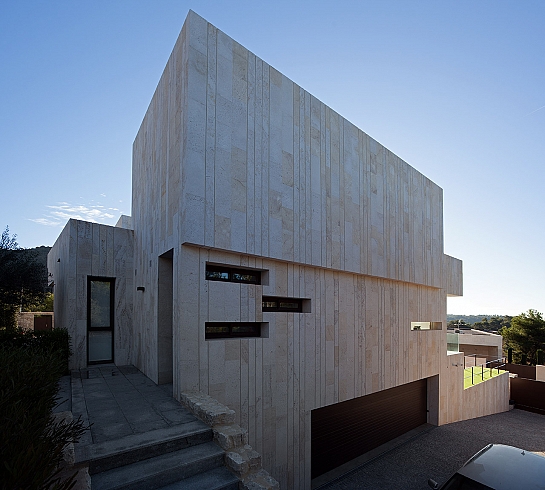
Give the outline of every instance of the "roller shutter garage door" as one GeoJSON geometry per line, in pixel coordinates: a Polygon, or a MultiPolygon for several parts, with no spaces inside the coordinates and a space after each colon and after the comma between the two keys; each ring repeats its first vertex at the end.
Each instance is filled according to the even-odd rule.
{"type": "Polygon", "coordinates": [[[311,413],[311,436],[312,478],[319,476],[427,422],[427,380],[424,379],[368,395],[314,410],[311,413]]]}

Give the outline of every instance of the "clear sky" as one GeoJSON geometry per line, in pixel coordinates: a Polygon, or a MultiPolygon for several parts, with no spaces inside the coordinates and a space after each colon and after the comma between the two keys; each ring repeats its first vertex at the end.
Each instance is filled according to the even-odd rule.
{"type": "Polygon", "coordinates": [[[545,312],[545,197],[545,2],[541,0],[371,1],[272,1],[96,0],[90,1],[3,0],[0,4],[0,135],[1,229],[8,225],[22,247],[52,245],[70,216],[114,225],[121,213],[130,214],[132,143],[189,8],[195,11],[362,129],[444,189],[445,252],[464,261],[464,297],[448,299],[449,314],[518,314],[531,308],[545,312]]]}

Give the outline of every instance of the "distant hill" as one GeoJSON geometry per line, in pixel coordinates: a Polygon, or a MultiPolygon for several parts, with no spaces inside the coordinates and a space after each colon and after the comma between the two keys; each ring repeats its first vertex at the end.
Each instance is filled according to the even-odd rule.
{"type": "Polygon", "coordinates": [[[51,249],[51,247],[43,246],[39,246],[41,247],[37,247],[29,249],[27,249],[37,253],[36,260],[39,263],[43,264],[46,268],[47,270],[47,256],[49,252],[51,249]]]}
{"type": "Polygon", "coordinates": [[[48,277],[47,262],[47,256],[52,247],[41,246],[39,247],[25,249],[21,249],[21,252],[26,252],[28,251],[36,255],[35,259],[37,263],[43,265],[44,267],[45,280],[47,281],[48,277]]]}
{"type": "Polygon", "coordinates": [[[485,318],[489,319],[493,316],[504,316],[502,315],[493,315],[489,314],[473,315],[465,315],[447,314],[447,323],[453,320],[458,320],[460,319],[464,321],[469,324],[473,324],[477,322],[481,322],[485,318]]]}

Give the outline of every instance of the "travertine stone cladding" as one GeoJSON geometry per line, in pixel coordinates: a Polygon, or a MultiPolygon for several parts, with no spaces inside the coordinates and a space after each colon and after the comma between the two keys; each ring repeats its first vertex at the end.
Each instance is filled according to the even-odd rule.
{"type": "Polygon", "coordinates": [[[202,391],[236,411],[238,423],[248,431],[250,445],[262,454],[264,465],[284,488],[310,488],[310,414],[313,409],[439,374],[446,352],[445,331],[410,332],[410,321],[445,321],[447,294],[461,294],[461,262],[443,255],[442,190],[407,163],[252,53],[194,13],[190,12],[162,75],[133,146],[133,218],[135,246],[135,285],[146,288],[135,300],[134,334],[136,366],[157,382],[158,378],[158,257],[172,250],[173,284],[173,388],[177,398],[184,391],[202,391]],[[204,323],[211,322],[264,322],[268,333],[263,338],[204,340],[204,323]],[[266,270],[267,282],[260,285],[206,281],[206,262],[266,270]],[[308,299],[312,311],[303,313],[262,312],[262,295],[308,299]]]}
{"type": "Polygon", "coordinates": [[[446,318],[446,303],[444,290],[355,274],[195,247],[185,245],[179,255],[179,323],[174,344],[174,389],[203,391],[235,411],[237,423],[248,430],[249,442],[263,456],[263,465],[285,488],[309,488],[311,410],[439,374],[441,361],[446,357],[445,330],[429,331],[410,331],[410,322],[417,318],[446,318]],[[267,322],[269,337],[253,339],[204,340],[204,324],[208,321],[236,321],[267,322]],[[267,285],[229,283],[205,280],[206,262],[256,268],[267,271],[267,285]],[[309,298],[312,310],[307,313],[262,312],[262,295],[309,298]]]}
{"type": "MultiPolygon", "coordinates": [[[[473,397],[448,396],[450,387],[460,388],[454,373],[446,372],[446,330],[410,331],[411,321],[446,322],[446,296],[462,294],[462,262],[443,253],[442,189],[302,88],[193,12],[189,12],[133,144],[132,221],[125,216],[115,228],[71,220],[50,253],[50,268],[58,279],[60,305],[54,316],[74,332],[78,362],[85,362],[86,274],[116,276],[119,343],[115,350],[157,383],[172,378],[174,395],[179,399],[182,392],[201,392],[236,412],[227,414],[248,434],[248,443],[263,456],[263,465],[284,488],[311,488],[311,411],[319,408],[427,378],[429,423],[438,423],[497,408],[492,388],[477,388],[488,396],[486,410],[461,411],[460,402],[477,403],[473,397]],[[250,322],[262,324],[261,337],[205,339],[205,322],[250,322]],[[262,270],[262,284],[206,279],[206,264],[262,270]],[[262,311],[262,296],[301,299],[306,304],[302,312],[262,311]]],[[[253,454],[243,451],[231,460],[238,468],[253,467],[253,454]]],[[[254,471],[255,479],[245,481],[246,488],[260,488],[268,482],[254,471]]]]}
{"type": "Polygon", "coordinates": [[[194,13],[190,12],[154,95],[134,144],[133,157],[133,214],[138,254],[151,254],[151,259],[178,244],[190,243],[255,255],[437,287],[442,287],[443,250],[442,191],[439,187],[372,138],[249,51],[194,13]]]}
{"type": "Polygon", "coordinates": [[[463,296],[463,278],[462,261],[460,260],[445,254],[443,257],[443,288],[448,296],[463,296]]]}
{"type": "Polygon", "coordinates": [[[509,373],[507,372],[471,387],[464,389],[464,353],[448,355],[446,361],[442,363],[440,376],[441,380],[439,407],[440,405],[438,425],[460,421],[509,410],[509,373]]]}
{"type": "Polygon", "coordinates": [[[70,219],[52,248],[48,255],[48,269],[55,284],[54,289],[55,298],[54,305],[56,327],[67,328],[71,338],[73,354],[70,360],[70,369],[79,369],[87,367],[87,276],[115,278],[114,296],[115,300],[114,335],[114,361],[121,366],[131,363],[133,296],[134,289],[133,284],[134,271],[133,266],[133,232],[127,229],[70,219]]]}

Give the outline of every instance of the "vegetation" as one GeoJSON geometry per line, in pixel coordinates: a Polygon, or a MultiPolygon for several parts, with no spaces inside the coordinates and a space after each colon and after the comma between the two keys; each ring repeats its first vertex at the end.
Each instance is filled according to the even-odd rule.
{"type": "Polygon", "coordinates": [[[71,354],[70,343],[70,338],[67,330],[60,328],[49,331],[41,331],[23,330],[19,328],[5,328],[0,330],[0,346],[10,349],[28,349],[32,351],[51,352],[57,353],[61,360],[61,371],[59,377],[66,374],[69,374],[68,363],[71,354]]]}
{"type": "Polygon", "coordinates": [[[448,327],[466,327],[491,332],[497,332],[503,336],[504,342],[504,350],[514,363],[535,365],[543,363],[545,347],[545,320],[540,312],[531,309],[527,312],[513,317],[508,315],[494,315],[490,316],[474,315],[447,315],[448,327]]]}
{"type": "Polygon", "coordinates": [[[509,327],[513,317],[509,316],[499,316],[495,315],[490,317],[490,319],[486,317],[479,322],[475,322],[473,326],[474,329],[487,331],[492,332],[499,332],[500,329],[504,327],[509,327]]]}
{"type": "Polygon", "coordinates": [[[10,236],[9,230],[7,226],[0,238],[0,327],[8,328],[16,326],[16,315],[19,309],[43,301],[46,292],[47,280],[47,274],[45,265],[37,261],[37,253],[31,250],[21,249],[16,241],[16,235],[10,236]]]}
{"type": "Polygon", "coordinates": [[[512,317],[507,315],[494,315],[490,316],[482,315],[448,315],[447,316],[448,327],[455,327],[459,325],[462,327],[469,327],[474,329],[492,332],[496,332],[503,327],[509,326],[512,317]]]}
{"type": "Polygon", "coordinates": [[[52,416],[52,412],[57,403],[58,381],[67,368],[67,361],[70,354],[68,333],[64,330],[55,330],[51,332],[26,332],[12,328],[0,330],[0,425],[0,455],[2,462],[0,466],[0,489],[43,489],[66,490],[73,486],[75,474],[67,480],[61,481],[59,474],[64,451],[67,445],[81,437],[85,429],[81,420],[70,422],[58,421],[52,416]]]}
{"type": "Polygon", "coordinates": [[[461,318],[457,319],[453,319],[449,321],[448,320],[447,327],[450,328],[460,328],[458,327],[465,328],[472,328],[472,325],[468,323],[461,318]]]}
{"type": "Polygon", "coordinates": [[[504,342],[504,347],[507,349],[512,348],[514,362],[518,363],[535,365],[538,361],[538,355],[541,359],[544,356],[539,351],[545,350],[545,320],[540,312],[530,309],[527,313],[523,313],[512,318],[509,326],[502,327],[499,332],[503,336],[504,342]]]}
{"type": "Polygon", "coordinates": [[[456,322],[460,320],[461,320],[465,323],[472,325],[476,322],[480,321],[485,317],[490,316],[488,315],[461,315],[447,314],[447,322],[451,322],[452,321],[456,322]]]}
{"type": "Polygon", "coordinates": [[[25,307],[22,308],[22,311],[29,312],[51,312],[55,310],[53,310],[54,302],[54,294],[50,292],[46,292],[43,297],[38,299],[32,303],[28,303],[25,307]]]}

